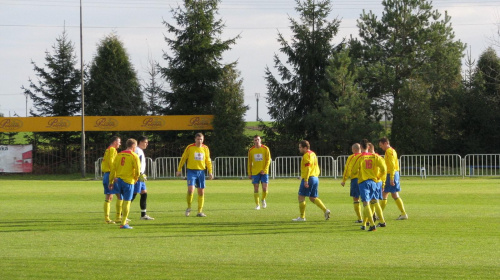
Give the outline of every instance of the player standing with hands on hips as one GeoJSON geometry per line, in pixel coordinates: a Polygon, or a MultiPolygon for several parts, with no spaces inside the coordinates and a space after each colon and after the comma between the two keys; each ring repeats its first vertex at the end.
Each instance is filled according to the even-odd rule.
{"type": "Polygon", "coordinates": [[[206,217],[206,215],[202,212],[204,204],[205,174],[205,169],[208,169],[209,179],[213,179],[212,165],[209,148],[203,144],[204,136],[201,132],[195,135],[195,143],[188,146],[186,148],[179,163],[178,170],[176,173],[177,177],[181,175],[182,168],[187,161],[187,183],[188,187],[187,196],[187,208],[185,212],[185,216],[189,216],[191,211],[191,206],[193,198],[194,189],[196,188],[198,193],[198,210],[197,217],[206,217]]]}
{"type": "Polygon", "coordinates": [[[301,183],[299,188],[298,197],[300,214],[299,218],[293,219],[293,221],[301,222],[306,221],[305,214],[306,203],[305,198],[306,196],[309,197],[310,201],[317,205],[324,213],[325,220],[328,220],[330,217],[330,210],[328,210],[318,196],[318,191],[320,170],[316,154],[310,150],[310,145],[308,141],[302,140],[299,144],[299,150],[303,157],[301,163],[301,183]]]}
{"type": "Polygon", "coordinates": [[[110,182],[109,188],[111,189],[116,188],[123,200],[123,214],[120,228],[125,229],[133,229],[128,225],[127,220],[130,210],[130,206],[133,195],[134,185],[138,180],[140,175],[140,161],[138,156],[134,152],[137,146],[137,141],[134,139],[128,139],[126,143],[127,149],[119,153],[116,157],[110,175],[110,182]]]}
{"type": "Polygon", "coordinates": [[[262,144],[260,136],[255,135],[253,140],[254,146],[249,149],[248,156],[248,171],[249,179],[252,179],[252,183],[254,186],[254,200],[256,205],[255,209],[259,211],[261,207],[259,201],[259,183],[263,184],[262,185],[262,209],[267,207],[266,199],[268,192],[269,173],[269,169],[271,158],[270,152],[268,147],[262,144]]]}

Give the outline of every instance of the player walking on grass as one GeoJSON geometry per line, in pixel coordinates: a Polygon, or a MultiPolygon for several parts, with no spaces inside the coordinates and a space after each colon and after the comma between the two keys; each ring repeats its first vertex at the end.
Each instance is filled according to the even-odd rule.
{"type": "Polygon", "coordinates": [[[308,141],[302,140],[299,144],[299,151],[303,155],[301,163],[301,183],[299,188],[298,197],[300,216],[292,221],[306,221],[305,214],[306,204],[305,197],[309,197],[310,201],[319,207],[324,213],[325,220],[328,220],[330,217],[330,210],[328,210],[318,196],[318,191],[319,181],[318,177],[320,173],[320,170],[316,154],[310,149],[310,145],[308,141]]]}
{"type": "Polygon", "coordinates": [[[255,135],[253,140],[254,146],[249,149],[248,156],[248,171],[249,179],[251,179],[254,186],[254,200],[256,205],[255,209],[259,211],[261,207],[259,201],[259,183],[263,184],[262,185],[262,208],[267,208],[266,198],[268,193],[268,189],[269,175],[268,175],[271,158],[270,152],[268,147],[262,144],[260,136],[255,135]]]}
{"type": "Polygon", "coordinates": [[[209,148],[203,144],[204,136],[201,132],[195,135],[195,143],[188,146],[186,148],[179,163],[178,169],[175,175],[180,176],[182,168],[187,161],[187,183],[188,187],[187,196],[187,208],[185,212],[186,217],[190,215],[194,190],[196,187],[198,194],[198,210],[197,217],[206,217],[206,215],[202,212],[204,204],[205,174],[205,169],[208,169],[209,179],[213,179],[212,165],[209,148]]]}
{"type": "Polygon", "coordinates": [[[145,175],[146,167],[146,161],[144,151],[147,147],[149,142],[147,136],[140,136],[138,139],[138,143],[136,148],[134,152],[138,155],[139,159],[140,159],[141,165],[139,180],[135,183],[134,188],[134,192],[132,200],[133,201],[138,193],[140,193],[140,198],[141,220],[153,220],[155,219],[147,215],[147,199],[148,195],[146,185],[147,176],[145,175]]]}
{"type": "Polygon", "coordinates": [[[110,180],[110,172],[112,168],[115,158],[117,154],[117,148],[119,148],[121,144],[121,140],[118,136],[113,136],[108,147],[105,152],[101,165],[101,169],[104,174],[102,183],[103,183],[105,198],[104,206],[104,210],[105,222],[109,224],[113,224],[116,222],[110,219],[110,206],[114,193],[117,197],[116,206],[116,214],[117,220],[121,217],[122,205],[123,202],[120,197],[116,190],[108,188],[111,182],[110,180]]]}
{"type": "MultiPolygon", "coordinates": [[[[110,181],[114,182],[114,188],[116,188],[123,200],[123,212],[120,229],[133,229],[128,225],[127,220],[130,210],[130,206],[133,195],[134,185],[139,180],[141,164],[138,156],[134,152],[137,146],[137,141],[134,139],[128,139],[126,143],[127,149],[121,152],[117,155],[110,173],[110,181]]],[[[113,188],[113,182],[110,184],[110,188],[113,188]]]]}
{"type": "Polygon", "coordinates": [[[355,159],[361,154],[360,149],[360,143],[356,143],[352,145],[352,152],[354,153],[347,158],[345,166],[342,180],[341,185],[344,186],[347,179],[350,178],[350,195],[353,199],[354,210],[358,218],[355,223],[362,223],[361,209],[360,204],[359,198],[360,194],[359,195],[358,177],[357,170],[353,170],[352,168],[356,160],[355,159]]]}
{"type": "MultiPolygon", "coordinates": [[[[369,204],[369,203],[377,200],[377,188],[376,181],[379,173],[386,174],[386,166],[384,161],[381,157],[367,152],[368,144],[368,140],[364,139],[360,143],[362,154],[357,159],[353,167],[353,170],[358,170],[358,183],[360,191],[360,197],[363,203],[363,217],[367,219],[371,226],[370,225],[369,231],[375,231],[376,227],[373,218],[373,213],[369,204]]],[[[365,230],[365,224],[360,229],[365,230]]]]}
{"type": "Polygon", "coordinates": [[[382,209],[384,210],[387,204],[387,198],[390,193],[401,213],[397,220],[407,220],[408,218],[403,202],[398,193],[401,191],[400,182],[399,163],[396,150],[391,147],[388,138],[384,137],[379,140],[379,147],[385,151],[385,160],[387,167],[387,174],[385,186],[383,193],[383,199],[381,205],[382,209]]]}

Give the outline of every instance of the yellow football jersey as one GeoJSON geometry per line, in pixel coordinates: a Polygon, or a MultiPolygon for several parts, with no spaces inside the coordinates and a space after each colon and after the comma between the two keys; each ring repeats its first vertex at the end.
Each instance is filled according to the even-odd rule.
{"type": "Polygon", "coordinates": [[[107,173],[105,172],[110,172],[112,168],[114,160],[117,154],[117,150],[113,147],[109,146],[105,151],[103,159],[101,163],[101,168],[102,172],[107,173]]]}
{"type": "Polygon", "coordinates": [[[358,170],[353,170],[353,167],[356,160],[356,156],[357,157],[362,154],[360,153],[356,153],[351,155],[347,158],[344,170],[342,183],[343,182],[347,182],[345,181],[349,178],[354,179],[358,178],[358,170]]]}
{"type": "Polygon", "coordinates": [[[249,149],[248,156],[248,175],[257,175],[263,170],[265,174],[269,174],[269,168],[271,160],[270,152],[268,147],[262,144],[260,148],[253,147],[249,149]]]}
{"type": "Polygon", "coordinates": [[[390,147],[385,151],[385,161],[387,168],[387,174],[390,174],[390,179],[393,180],[395,175],[396,171],[399,171],[399,163],[397,155],[397,153],[394,148],[390,147]]]}
{"type": "Polygon", "coordinates": [[[301,178],[302,178],[306,181],[311,177],[318,177],[320,174],[320,169],[318,164],[318,160],[316,155],[313,151],[309,150],[303,155],[301,163],[301,178]]]}
{"type": "Polygon", "coordinates": [[[212,163],[210,157],[210,153],[209,148],[205,145],[200,146],[202,147],[198,147],[194,144],[192,144],[187,146],[185,150],[179,163],[178,170],[180,172],[184,164],[187,160],[187,168],[193,170],[203,170],[208,169],[209,174],[212,174],[212,163]]]}
{"type": "Polygon", "coordinates": [[[113,182],[114,178],[121,178],[125,182],[129,184],[135,184],[140,176],[140,168],[141,166],[139,157],[133,152],[125,150],[119,153],[116,157],[114,162],[113,167],[110,173],[110,183],[113,182]]]}
{"type": "Polygon", "coordinates": [[[378,174],[386,174],[387,168],[385,162],[383,158],[377,155],[369,153],[363,153],[355,159],[356,161],[353,167],[353,170],[358,170],[358,183],[361,183],[367,180],[377,181],[380,175],[378,174]]]}

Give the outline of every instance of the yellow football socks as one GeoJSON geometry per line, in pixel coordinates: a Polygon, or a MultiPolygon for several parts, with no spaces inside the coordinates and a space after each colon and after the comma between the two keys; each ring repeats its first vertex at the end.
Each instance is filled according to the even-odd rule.
{"type": "Polygon", "coordinates": [[[110,213],[110,201],[106,200],[105,199],[104,205],[104,209],[105,221],[111,220],[110,219],[109,217],[110,213]]]}
{"type": "Polygon", "coordinates": [[[300,202],[299,203],[300,217],[303,218],[305,218],[305,216],[306,202],[304,201],[300,202]]]}
{"type": "Polygon", "coordinates": [[[370,223],[370,225],[374,225],[373,217],[373,213],[372,213],[370,205],[366,205],[368,206],[364,206],[363,209],[364,218],[367,218],[370,223]]]}
{"type": "Polygon", "coordinates": [[[376,215],[377,214],[379,221],[379,223],[385,223],[385,219],[384,218],[382,209],[379,202],[378,201],[371,204],[375,210],[376,215]]]}
{"type": "Polygon", "coordinates": [[[358,220],[362,220],[361,214],[361,210],[360,203],[359,201],[355,201],[354,203],[353,201],[354,209],[354,210],[358,218],[358,220]]]}
{"type": "Polygon", "coordinates": [[[314,205],[315,203],[324,213],[326,210],[326,208],[322,201],[318,198],[317,197],[314,201],[314,205]]]}
{"type": "Polygon", "coordinates": [[[192,193],[187,193],[187,198],[186,196],[188,208],[191,208],[193,197],[194,194],[192,193]]]}
{"type": "Polygon", "coordinates": [[[260,205],[259,202],[259,193],[257,192],[258,193],[254,193],[254,199],[255,203],[257,206],[260,205]]]}
{"type": "Polygon", "coordinates": [[[265,200],[267,198],[268,192],[269,191],[265,191],[265,193],[263,190],[262,195],[262,200],[265,200]]]}
{"type": "Polygon", "coordinates": [[[122,210],[123,204],[123,200],[117,199],[116,204],[116,221],[121,221],[122,217],[122,210]]]}
{"type": "Polygon", "coordinates": [[[382,211],[384,211],[388,201],[386,200],[388,199],[383,199],[379,201],[382,211]]]}
{"type": "Polygon", "coordinates": [[[123,215],[121,225],[123,225],[127,224],[127,220],[130,210],[131,201],[123,201],[122,199],[123,205],[123,215]]]}
{"type": "Polygon", "coordinates": [[[199,194],[198,199],[198,213],[201,213],[203,209],[204,203],[204,195],[200,196],[199,194]]]}
{"type": "Polygon", "coordinates": [[[402,215],[405,215],[406,214],[403,202],[401,198],[399,196],[396,200],[395,198],[395,202],[401,212],[402,215]]]}

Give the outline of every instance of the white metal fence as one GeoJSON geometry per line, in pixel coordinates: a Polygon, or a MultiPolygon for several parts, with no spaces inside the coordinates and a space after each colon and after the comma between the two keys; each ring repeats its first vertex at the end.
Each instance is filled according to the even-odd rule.
{"type": "MultiPolygon", "coordinates": [[[[399,158],[400,170],[401,176],[419,176],[423,178],[431,176],[500,176],[500,154],[473,154],[467,155],[462,159],[460,155],[452,154],[430,154],[428,155],[403,155],[399,158]]],[[[213,167],[214,177],[219,178],[243,178],[247,177],[247,166],[248,162],[247,157],[217,157],[212,161],[213,167]]],[[[277,157],[271,161],[270,174],[270,178],[295,178],[300,177],[300,168],[301,156],[291,156],[289,157],[277,157]]],[[[146,158],[147,162],[146,174],[151,178],[174,178],[181,157],[161,157],[154,160],[150,158],[146,158]]],[[[343,154],[335,159],[330,156],[317,156],[321,171],[320,177],[329,177],[333,178],[342,177],[346,161],[348,156],[343,154]]],[[[95,163],[95,179],[102,178],[101,163],[103,158],[99,158],[95,163]]],[[[186,177],[186,167],[184,166],[181,173],[182,177],[186,177]]]]}
{"type": "Polygon", "coordinates": [[[435,155],[402,155],[399,160],[400,172],[400,176],[419,176],[424,178],[427,176],[462,176],[462,160],[459,154],[437,154],[435,155]]]}
{"type": "Polygon", "coordinates": [[[463,171],[464,176],[500,176],[500,154],[470,154],[465,156],[464,161],[464,167],[463,171]]]}

